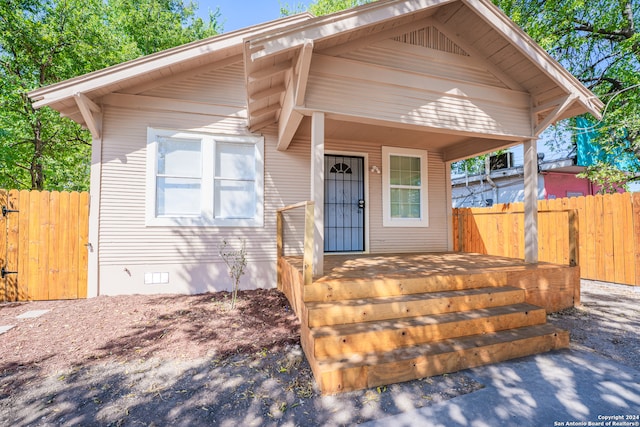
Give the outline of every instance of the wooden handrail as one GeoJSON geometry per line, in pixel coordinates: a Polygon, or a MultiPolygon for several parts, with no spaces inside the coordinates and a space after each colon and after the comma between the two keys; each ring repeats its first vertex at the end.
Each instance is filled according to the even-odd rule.
{"type": "Polygon", "coordinates": [[[315,203],[312,201],[304,201],[291,205],[277,209],[276,213],[277,217],[277,255],[278,263],[277,274],[278,288],[281,288],[282,281],[280,263],[280,258],[284,256],[285,249],[284,246],[284,224],[283,213],[290,210],[305,207],[304,245],[303,262],[303,282],[305,286],[312,284],[313,266],[314,228],[314,209],[315,203]]]}
{"type": "Polygon", "coordinates": [[[282,208],[277,209],[278,214],[279,213],[298,208],[306,206],[306,204],[311,203],[315,203],[311,201],[303,201],[292,205],[286,206],[282,208]]]}

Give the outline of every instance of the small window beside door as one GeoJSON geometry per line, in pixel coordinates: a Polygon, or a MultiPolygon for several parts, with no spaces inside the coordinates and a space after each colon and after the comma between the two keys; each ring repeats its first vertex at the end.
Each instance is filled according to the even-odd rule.
{"type": "Polygon", "coordinates": [[[427,163],[428,159],[427,151],[423,150],[390,147],[382,146],[383,164],[383,227],[428,227],[427,163]]]}

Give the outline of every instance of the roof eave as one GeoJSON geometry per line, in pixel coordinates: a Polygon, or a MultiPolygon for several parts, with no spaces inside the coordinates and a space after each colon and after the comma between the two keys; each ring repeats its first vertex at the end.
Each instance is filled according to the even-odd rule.
{"type": "Polygon", "coordinates": [[[132,60],[31,91],[27,94],[34,102],[34,107],[50,106],[73,96],[77,93],[84,93],[122,82],[142,74],[173,66],[183,62],[193,60],[197,57],[207,55],[214,51],[221,53],[220,51],[237,49],[241,55],[243,42],[246,38],[274,27],[281,28],[294,26],[315,16],[305,12],[254,26],[196,41],[132,60]]]}
{"type": "Polygon", "coordinates": [[[371,25],[407,14],[443,5],[458,0],[382,0],[312,19],[300,25],[293,27],[268,31],[250,40],[251,59],[254,60],[300,47],[308,40],[319,41],[349,31],[371,25]]]}
{"type": "Polygon", "coordinates": [[[497,31],[514,42],[515,47],[568,94],[575,94],[579,103],[584,107],[586,111],[598,119],[602,117],[601,111],[605,105],[573,75],[569,72],[551,56],[505,14],[489,0],[460,0],[466,5],[478,12],[481,17],[492,27],[497,31]]]}

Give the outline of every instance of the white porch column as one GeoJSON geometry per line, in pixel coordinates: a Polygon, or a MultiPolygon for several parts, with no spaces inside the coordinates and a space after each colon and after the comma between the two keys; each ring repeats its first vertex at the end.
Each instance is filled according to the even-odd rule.
{"type": "Polygon", "coordinates": [[[538,263],[538,203],[537,199],[538,193],[538,170],[537,147],[537,139],[532,139],[524,143],[524,204],[525,262],[530,263],[538,263]]]}
{"type": "MultiPolygon", "coordinates": [[[[102,149],[102,134],[99,139],[92,138],[92,148],[90,178],[89,227],[87,248],[80,248],[80,250],[88,250],[87,294],[87,298],[100,296],[99,272],[99,229],[100,223],[99,212],[101,196],[101,171],[102,149]]],[[[98,114],[96,120],[99,127],[102,125],[102,114],[98,114]]]]}
{"type": "Polygon", "coordinates": [[[319,276],[323,274],[324,242],[324,160],[325,128],[325,115],[321,112],[312,112],[311,135],[311,200],[315,202],[315,214],[313,262],[314,267],[313,276],[319,276]]]}

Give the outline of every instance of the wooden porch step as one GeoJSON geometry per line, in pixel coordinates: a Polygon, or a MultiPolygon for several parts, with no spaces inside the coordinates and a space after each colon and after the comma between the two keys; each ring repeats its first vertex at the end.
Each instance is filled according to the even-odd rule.
{"type": "Polygon", "coordinates": [[[545,323],[547,314],[544,309],[525,303],[512,305],[410,318],[319,327],[310,329],[311,337],[313,341],[313,356],[320,359],[335,356],[388,351],[399,348],[458,337],[480,334],[545,323]]]}
{"type": "Polygon", "coordinates": [[[312,365],[316,379],[323,393],[332,394],[406,381],[442,374],[544,352],[569,346],[569,333],[548,324],[543,324],[453,339],[385,352],[374,352],[315,361],[312,365]]]}
{"type": "Polygon", "coordinates": [[[436,292],[507,286],[508,282],[508,274],[503,271],[497,271],[482,273],[438,274],[423,274],[419,271],[412,274],[406,274],[396,277],[392,276],[380,277],[365,277],[358,279],[331,279],[316,281],[304,288],[303,301],[308,302],[322,302],[372,298],[424,293],[425,291],[436,292]]]}
{"type": "Polygon", "coordinates": [[[525,292],[520,288],[506,286],[425,293],[329,302],[313,302],[307,303],[308,317],[308,325],[312,328],[324,326],[414,317],[493,307],[525,302],[525,292]]]}

